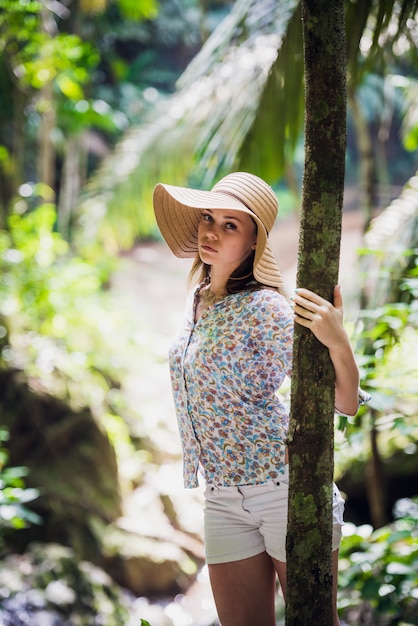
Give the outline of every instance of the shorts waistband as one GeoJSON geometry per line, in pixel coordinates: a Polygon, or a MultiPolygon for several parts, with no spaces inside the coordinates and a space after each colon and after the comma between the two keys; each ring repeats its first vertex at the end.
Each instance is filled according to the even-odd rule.
{"type": "Polygon", "coordinates": [[[276,479],[271,479],[263,483],[249,484],[226,486],[207,483],[205,488],[213,492],[216,491],[232,492],[236,491],[240,493],[247,493],[251,491],[269,491],[274,490],[283,484],[288,486],[289,476],[288,464],[284,465],[284,470],[276,479]]]}

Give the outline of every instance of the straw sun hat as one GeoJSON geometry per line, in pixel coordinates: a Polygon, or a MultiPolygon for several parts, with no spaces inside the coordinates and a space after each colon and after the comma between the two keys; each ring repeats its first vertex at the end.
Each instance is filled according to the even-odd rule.
{"type": "Polygon", "coordinates": [[[257,237],[253,270],[255,278],[264,285],[279,287],[283,282],[279,268],[269,245],[268,236],[272,228],[278,212],[278,201],[270,186],[257,176],[242,172],[236,172],[223,177],[209,192],[158,183],[155,187],[153,197],[154,209],[158,227],[171,250],[177,257],[184,258],[195,257],[198,251],[197,233],[202,209],[228,209],[241,211],[250,215],[257,224],[257,237]]]}

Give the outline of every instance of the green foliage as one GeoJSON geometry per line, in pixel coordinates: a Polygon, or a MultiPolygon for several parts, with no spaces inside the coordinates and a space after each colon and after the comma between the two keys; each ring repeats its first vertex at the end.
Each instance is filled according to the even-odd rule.
{"type": "Polygon", "coordinates": [[[412,500],[405,499],[398,502],[395,508],[395,514],[398,518],[394,523],[373,532],[370,526],[355,527],[352,523],[346,525],[340,551],[340,567],[339,582],[340,586],[339,607],[344,612],[353,607],[358,607],[364,603],[369,607],[369,623],[394,626],[402,623],[407,624],[417,623],[418,615],[418,498],[412,500]]]}
{"type": "MultiPolygon", "coordinates": [[[[239,0],[210,36],[176,83],[177,90],[165,103],[155,94],[155,106],[135,126],[130,128],[112,153],[104,160],[88,186],[82,199],[81,213],[93,214],[94,227],[89,233],[109,247],[130,247],[136,236],[143,237],[152,217],[152,188],[157,180],[169,180],[174,184],[188,184],[209,188],[224,174],[234,169],[253,171],[275,184],[294,163],[297,144],[303,126],[303,49],[299,2],[286,0],[273,3],[268,0],[239,0]]],[[[354,88],[362,84],[366,67],[364,58],[380,58],[377,70],[413,72],[414,65],[409,56],[416,58],[416,47],[412,40],[415,25],[413,1],[375,3],[350,0],[346,2],[348,54],[354,88]],[[397,63],[382,65],[380,57],[394,58],[388,51],[399,42],[397,63]],[[383,52],[378,37],[386,42],[383,52]]],[[[388,104],[388,85],[379,79],[378,94],[373,108],[375,124],[380,127],[393,103],[388,104]]],[[[415,167],[416,161],[411,154],[409,160],[392,159],[391,166],[405,182],[405,164],[415,167]]],[[[159,32],[167,33],[159,21],[159,32]]],[[[155,81],[154,86],[160,90],[160,81],[155,81]]],[[[172,19],[168,31],[173,32],[172,19]]]]}
{"type": "Polygon", "coordinates": [[[4,549],[4,531],[9,528],[18,529],[26,528],[30,523],[41,524],[41,518],[33,512],[27,508],[26,504],[36,499],[39,495],[38,490],[31,488],[25,488],[24,478],[27,474],[26,467],[8,467],[7,464],[9,457],[7,449],[5,445],[9,437],[8,431],[0,427],[0,549],[4,549]]]}
{"type": "Polygon", "coordinates": [[[11,0],[0,0],[0,51],[3,51],[8,42],[15,40],[17,50],[27,41],[38,28],[38,24],[37,17],[42,7],[41,3],[35,0],[26,2],[11,0]]]}
{"type": "Polygon", "coordinates": [[[42,89],[45,85],[53,83],[56,88],[67,98],[76,99],[83,97],[82,85],[90,79],[90,74],[98,61],[98,54],[94,47],[76,35],[56,32],[53,37],[50,32],[46,32],[41,19],[42,4],[37,2],[11,2],[7,0],[0,0],[0,7],[3,11],[1,21],[3,27],[0,38],[0,50],[4,49],[8,53],[15,74],[24,86],[29,86],[35,89],[42,89]]]}
{"type": "Polygon", "coordinates": [[[22,78],[27,84],[36,89],[42,89],[46,84],[54,83],[55,87],[66,97],[72,100],[80,99],[84,97],[82,86],[89,81],[90,73],[98,61],[98,54],[90,44],[82,41],[77,35],[59,34],[52,38],[47,33],[36,33],[24,48],[24,57],[21,64],[22,78]]]}
{"type": "Polygon", "coordinates": [[[116,0],[116,3],[124,17],[131,20],[138,20],[146,18],[150,19],[156,16],[157,12],[157,4],[155,0],[116,0]]]}
{"type": "Polygon", "coordinates": [[[409,249],[398,251],[391,267],[385,256],[389,250],[360,250],[361,254],[377,263],[367,277],[373,276],[372,301],[365,309],[359,312],[356,330],[356,351],[360,368],[361,386],[372,394],[372,399],[366,407],[361,408],[354,418],[339,417],[339,426],[350,443],[350,448],[341,448],[338,462],[348,463],[350,458],[359,456],[359,446],[363,446],[366,440],[364,433],[370,425],[370,408],[374,413],[372,419],[383,436],[381,440],[383,455],[388,455],[418,440],[418,430],[415,417],[418,407],[416,401],[416,378],[418,374],[416,356],[414,349],[418,335],[418,277],[417,250],[409,249]]]}
{"type": "Polygon", "coordinates": [[[105,159],[85,190],[80,210],[82,217],[89,214],[90,235],[108,247],[129,247],[138,235],[150,234],[155,224],[151,206],[152,190],[157,180],[170,180],[175,184],[187,183],[208,188],[222,175],[233,169],[244,167],[262,175],[267,175],[275,183],[284,171],[284,150],[292,151],[283,144],[284,135],[293,147],[301,128],[302,118],[300,104],[302,97],[301,65],[302,61],[301,49],[294,41],[293,35],[301,21],[295,12],[298,2],[283,0],[273,5],[267,0],[241,0],[233,5],[229,15],[219,25],[179,79],[177,92],[167,101],[159,99],[142,124],[130,129],[111,155],[105,159]],[[290,20],[294,28],[287,35],[290,20]],[[260,114],[260,98],[264,104],[260,114]],[[257,116],[261,120],[259,124],[254,123],[257,116]]]}
{"type": "Polygon", "coordinates": [[[100,624],[108,626],[123,626],[134,623],[135,616],[138,615],[136,623],[140,621],[132,596],[111,579],[105,571],[88,561],[80,561],[72,549],[53,543],[41,543],[33,542],[23,555],[7,555],[0,563],[0,620],[2,624],[22,624],[21,615],[27,616],[26,624],[68,624],[80,626],[91,626],[100,624]],[[36,596],[36,602],[32,599],[36,596]]]}
{"type": "Polygon", "coordinates": [[[104,136],[96,142],[80,142],[77,147],[80,151],[79,176],[72,175],[73,198],[62,193],[68,205],[75,202],[79,187],[96,164],[97,152],[102,153],[107,143],[112,142],[127,125],[130,119],[147,105],[147,100],[134,82],[126,79],[132,60],[131,54],[132,44],[127,34],[128,30],[136,44],[143,52],[142,32],[138,25],[141,20],[156,18],[158,3],[154,0],[89,0],[71,5],[33,1],[0,0],[0,145],[0,167],[5,180],[0,198],[4,215],[9,213],[11,196],[24,179],[37,180],[41,174],[49,181],[55,180],[58,194],[61,186],[68,191],[66,165],[77,152],[69,138],[81,135],[84,131],[99,132],[104,136]],[[44,155],[50,152],[49,171],[39,169],[39,163],[45,164],[44,155]],[[111,86],[113,96],[107,99],[104,87],[111,86]],[[44,123],[53,127],[43,136],[44,123]],[[120,75],[111,68],[124,67],[120,75]],[[86,156],[93,144],[92,159],[86,156]],[[64,175],[59,175],[62,164],[64,175]],[[123,93],[123,98],[118,97],[119,91],[123,93]],[[127,83],[133,89],[126,89],[127,83]]]}
{"type": "Polygon", "coordinates": [[[72,253],[68,245],[54,229],[56,215],[54,205],[38,197],[39,188],[33,188],[31,194],[16,201],[15,212],[9,219],[9,230],[0,231],[0,271],[2,275],[0,286],[0,318],[3,322],[0,367],[21,369],[44,390],[69,402],[75,408],[89,406],[98,417],[111,426],[111,432],[117,432],[120,445],[129,445],[129,433],[120,415],[128,410],[120,387],[126,364],[118,355],[124,353],[127,359],[133,346],[134,329],[132,320],[128,320],[123,311],[111,305],[110,296],[105,287],[118,262],[98,259],[91,263],[72,253]]]}
{"type": "Polygon", "coordinates": [[[415,20],[417,7],[416,0],[382,0],[378,3],[368,2],[361,0],[351,0],[346,3],[347,41],[348,47],[349,79],[359,85],[367,72],[377,71],[381,74],[385,74],[390,66],[399,56],[410,57],[412,67],[416,62],[416,45],[414,33],[415,20]]]}
{"type": "Polygon", "coordinates": [[[418,148],[418,126],[417,122],[418,108],[418,80],[409,78],[407,79],[404,78],[400,85],[404,92],[405,97],[403,105],[404,119],[403,118],[402,132],[405,148],[411,152],[416,152],[418,148]]]}
{"type": "MultiPolygon", "coordinates": [[[[27,93],[31,90],[40,91],[51,84],[55,94],[59,127],[62,132],[79,132],[83,127],[92,126],[109,131],[113,131],[118,127],[112,110],[106,103],[87,98],[86,92],[90,90],[91,78],[100,60],[98,48],[74,34],[54,32],[54,36],[44,30],[41,17],[41,3],[13,3],[13,8],[9,8],[10,3],[6,0],[0,0],[0,8],[3,4],[8,12],[3,14],[3,31],[0,35],[0,48],[6,53],[21,90],[27,93]]],[[[35,108],[29,111],[29,120],[36,112],[42,115],[50,106],[42,97],[37,99],[35,108]]]]}
{"type": "Polygon", "coordinates": [[[137,480],[153,466],[155,445],[144,425],[141,406],[131,396],[129,384],[129,373],[150,364],[150,357],[155,358],[139,310],[134,311],[108,288],[110,281],[120,268],[120,260],[99,257],[90,251],[91,262],[75,254],[55,229],[56,211],[46,188],[26,184],[21,189],[21,196],[16,200],[13,214],[8,221],[8,229],[0,231],[0,368],[21,370],[32,389],[41,394],[46,393],[61,399],[76,411],[89,407],[94,417],[104,428],[116,454],[117,460],[125,463],[118,469],[121,491],[130,491],[132,476],[127,458],[135,459],[135,476],[137,480]]]}

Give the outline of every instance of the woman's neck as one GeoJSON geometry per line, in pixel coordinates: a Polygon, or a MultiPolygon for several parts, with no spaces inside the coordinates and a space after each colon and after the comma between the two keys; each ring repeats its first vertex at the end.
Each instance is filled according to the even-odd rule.
{"type": "Polygon", "coordinates": [[[204,310],[222,300],[226,295],[226,285],[222,284],[217,284],[216,291],[214,291],[212,285],[212,280],[205,285],[201,286],[196,293],[195,308],[194,315],[196,323],[199,320],[204,310]]]}
{"type": "Polygon", "coordinates": [[[215,297],[220,298],[227,294],[226,287],[229,277],[230,276],[220,274],[215,272],[212,266],[211,273],[209,279],[208,285],[208,289],[215,297]]]}
{"type": "Polygon", "coordinates": [[[226,294],[226,285],[215,285],[215,287],[211,281],[208,286],[206,291],[215,299],[219,299],[223,298],[226,294]]]}

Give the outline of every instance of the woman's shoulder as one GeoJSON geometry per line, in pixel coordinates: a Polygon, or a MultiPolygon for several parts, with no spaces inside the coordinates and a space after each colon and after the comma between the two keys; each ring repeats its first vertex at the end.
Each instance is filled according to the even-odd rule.
{"type": "Polygon", "coordinates": [[[269,288],[259,288],[261,289],[248,290],[242,293],[244,298],[246,298],[249,304],[256,306],[265,306],[273,308],[289,308],[289,303],[285,296],[280,293],[276,290],[269,288]]]}
{"type": "Polygon", "coordinates": [[[267,288],[252,290],[246,290],[235,294],[236,307],[244,314],[244,310],[247,316],[261,320],[274,318],[282,320],[288,320],[293,319],[291,308],[288,301],[285,296],[273,289],[267,288]]]}
{"type": "Polygon", "coordinates": [[[248,333],[254,338],[256,337],[265,342],[265,347],[269,347],[271,340],[276,344],[278,341],[282,341],[290,342],[293,332],[293,312],[285,296],[272,289],[265,288],[257,290],[249,290],[242,293],[241,299],[237,301],[236,307],[243,332],[248,333]]]}

